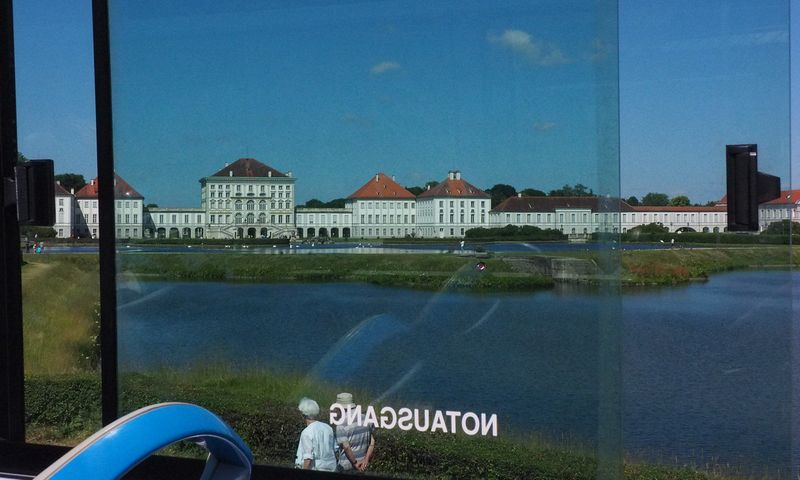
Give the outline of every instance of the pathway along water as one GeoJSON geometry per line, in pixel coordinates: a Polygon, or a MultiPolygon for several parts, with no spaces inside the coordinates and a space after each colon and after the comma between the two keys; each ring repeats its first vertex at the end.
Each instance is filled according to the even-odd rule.
{"type": "MultiPolygon", "coordinates": [[[[371,391],[385,403],[401,406],[418,404],[439,409],[498,413],[500,431],[537,432],[557,438],[592,443],[597,430],[598,374],[598,313],[615,300],[575,286],[527,295],[485,295],[416,291],[357,284],[282,284],[137,282],[120,285],[120,365],[123,370],[153,367],[157,361],[176,367],[221,360],[245,368],[257,366],[316,375],[333,384],[371,391]]],[[[713,462],[731,465],[745,472],[788,471],[791,463],[793,297],[800,298],[800,274],[783,271],[745,271],[715,275],[708,282],[673,288],[645,289],[622,296],[623,395],[625,450],[637,457],[652,461],[706,464],[713,462]]]]}

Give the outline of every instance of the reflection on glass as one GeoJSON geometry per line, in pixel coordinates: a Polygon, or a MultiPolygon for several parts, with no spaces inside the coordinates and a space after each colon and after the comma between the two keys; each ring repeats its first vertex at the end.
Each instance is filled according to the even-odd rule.
{"type": "MultiPolygon", "coordinates": [[[[785,18],[773,12],[760,18],[779,33],[749,49],[730,41],[722,18],[734,8],[720,2],[704,10],[706,22],[692,27],[714,38],[697,40],[689,27],[675,31],[666,51],[651,45],[667,34],[644,32],[621,11],[621,59],[617,59],[617,4],[541,2],[495,4],[438,2],[225,6],[205,1],[188,9],[168,4],[112,2],[111,15],[117,203],[119,360],[123,412],[157,401],[188,400],[218,411],[246,440],[260,463],[330,468],[330,455],[305,458],[304,438],[339,453],[338,464],[377,474],[468,477],[612,477],[620,474],[623,455],[648,477],[670,477],[683,465],[724,473],[787,473],[791,440],[786,429],[788,388],[767,386],[791,375],[787,348],[762,349],[790,338],[791,278],[785,271],[749,271],[715,277],[716,271],[764,264],[788,266],[787,234],[728,235],[724,198],[724,145],[742,140],[719,135],[712,120],[737,102],[736,85],[765,83],[763,101],[778,107],[789,87],[762,76],[732,75],[717,101],[695,108],[690,96],[710,87],[703,55],[773,55],[764,68],[781,72],[785,18]],[[678,78],[671,82],[642,71],[637,55],[671,63],[678,78]],[[682,103],[647,109],[667,87],[681,88],[682,103]],[[741,287],[764,285],[763,303],[742,305],[741,287]],[[741,315],[746,305],[769,320],[757,323],[741,315]],[[682,130],[686,116],[711,127],[682,130]],[[741,249],[726,248],[731,242],[755,244],[741,249]],[[669,138],[652,138],[653,132],[676,132],[669,138]],[[769,438],[769,452],[752,446],[769,438]],[[671,108],[698,114],[663,115],[671,108]],[[737,436],[735,425],[756,433],[737,436]]],[[[770,174],[788,175],[781,107],[761,119],[731,119],[738,136],[754,130],[770,174]]]]}

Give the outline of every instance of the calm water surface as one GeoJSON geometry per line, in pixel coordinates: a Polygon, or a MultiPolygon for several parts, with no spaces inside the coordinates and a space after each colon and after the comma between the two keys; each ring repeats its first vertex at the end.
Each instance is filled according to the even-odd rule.
{"type": "Polygon", "coordinates": [[[617,297],[573,287],[526,295],[484,295],[392,289],[360,284],[271,284],[131,282],[121,284],[119,321],[121,369],[132,369],[164,364],[176,366],[205,362],[226,362],[242,367],[257,366],[318,376],[331,383],[373,392],[373,399],[398,406],[421,405],[441,409],[497,413],[502,431],[537,432],[555,438],[592,444],[598,431],[598,390],[609,388],[598,366],[601,351],[612,352],[615,344],[621,347],[623,424],[625,448],[633,456],[655,461],[729,464],[752,472],[787,470],[791,464],[792,384],[792,298],[799,298],[800,273],[748,271],[716,275],[709,282],[681,287],[640,290],[617,297]]]}

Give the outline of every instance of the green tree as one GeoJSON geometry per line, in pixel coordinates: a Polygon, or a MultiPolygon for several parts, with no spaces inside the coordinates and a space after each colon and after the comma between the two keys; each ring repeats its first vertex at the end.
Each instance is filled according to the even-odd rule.
{"type": "Polygon", "coordinates": [[[647,206],[665,206],[669,205],[669,198],[667,194],[662,193],[650,192],[643,197],[641,204],[647,206]]]}
{"type": "Polygon", "coordinates": [[[144,207],[147,209],[155,208],[159,208],[158,204],[154,203],[149,203],[144,207]]]}
{"type": "Polygon", "coordinates": [[[55,180],[60,182],[61,186],[69,192],[71,188],[76,192],[78,191],[86,185],[86,182],[84,176],[80,174],[70,173],[64,173],[53,176],[55,180]]]}
{"type": "Polygon", "coordinates": [[[531,188],[527,188],[519,192],[524,196],[547,196],[546,192],[537,189],[531,188]]]}
{"type": "Polygon", "coordinates": [[[625,202],[632,206],[639,206],[640,204],[639,199],[635,196],[630,196],[625,202]]]}
{"type": "Polygon", "coordinates": [[[517,194],[515,187],[505,184],[497,184],[485,191],[490,194],[492,199],[491,202],[492,207],[494,207],[501,203],[505,200],[510,197],[516,196],[517,194]]]}
{"type": "Polygon", "coordinates": [[[304,206],[308,208],[321,208],[325,207],[325,203],[318,199],[314,198],[307,201],[304,206]]]}
{"type": "Polygon", "coordinates": [[[25,155],[20,152],[17,152],[17,164],[20,164],[27,161],[28,160],[25,156],[25,155]]]}
{"type": "Polygon", "coordinates": [[[576,183],[573,189],[575,196],[595,196],[592,190],[586,186],[580,183],[576,183]]]}
{"type": "Polygon", "coordinates": [[[653,234],[668,233],[669,229],[660,223],[651,223],[644,225],[639,225],[630,229],[629,233],[637,232],[644,233],[653,234]]]}
{"type": "MultiPolygon", "coordinates": [[[[787,219],[776,222],[770,223],[766,229],[762,232],[763,234],[780,235],[788,235],[790,228],[790,220],[787,219]]],[[[796,222],[791,222],[791,232],[794,236],[800,234],[800,223],[796,222]]]]}
{"type": "Polygon", "coordinates": [[[550,191],[548,195],[555,197],[574,196],[574,188],[569,185],[565,184],[562,188],[550,191]]]}
{"type": "Polygon", "coordinates": [[[439,184],[439,181],[432,180],[427,182],[422,186],[417,186],[405,187],[408,191],[417,196],[430,188],[432,188],[439,184]]]}
{"type": "Polygon", "coordinates": [[[343,208],[345,207],[346,199],[344,198],[337,198],[326,203],[324,207],[335,208],[343,208]]]}
{"type": "Polygon", "coordinates": [[[671,199],[670,200],[669,204],[672,206],[690,206],[691,204],[690,199],[687,197],[689,196],[681,195],[680,196],[676,196],[671,199]]]}
{"type": "Polygon", "coordinates": [[[548,196],[559,197],[592,197],[596,196],[591,189],[584,185],[579,183],[572,186],[565,184],[562,188],[550,191],[548,196]]]}

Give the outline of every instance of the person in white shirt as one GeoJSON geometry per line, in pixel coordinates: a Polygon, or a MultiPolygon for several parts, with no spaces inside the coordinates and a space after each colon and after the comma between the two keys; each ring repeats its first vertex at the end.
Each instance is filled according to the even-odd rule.
{"type": "Polygon", "coordinates": [[[303,416],[306,427],[301,433],[299,441],[295,463],[297,468],[325,471],[335,471],[337,464],[335,449],[335,436],[331,426],[318,420],[320,409],[316,401],[308,398],[302,398],[297,408],[303,416]]]}

